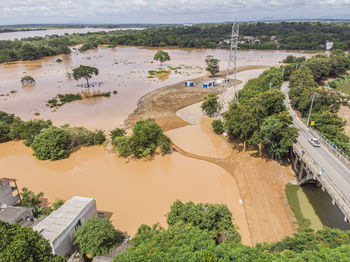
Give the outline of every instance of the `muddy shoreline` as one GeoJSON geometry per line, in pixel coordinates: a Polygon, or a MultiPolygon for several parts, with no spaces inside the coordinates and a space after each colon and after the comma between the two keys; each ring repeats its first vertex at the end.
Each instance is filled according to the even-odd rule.
{"type": "MultiPolygon", "coordinates": [[[[225,71],[221,71],[216,77],[204,76],[185,81],[191,81],[196,83],[196,87],[186,87],[184,81],[157,89],[146,94],[139,99],[137,103],[137,108],[127,118],[124,122],[124,126],[128,128],[132,127],[138,120],[149,118],[154,118],[161,127],[166,130],[170,130],[188,125],[189,124],[176,115],[177,111],[183,108],[202,101],[207,94],[211,92],[219,92],[224,89],[220,87],[210,88],[202,88],[201,83],[206,81],[213,80],[224,77],[225,71]]],[[[264,65],[256,65],[252,66],[243,66],[238,68],[236,72],[241,72],[249,70],[261,69],[265,69],[269,67],[264,65]]],[[[238,84],[242,82],[239,80],[238,84]]]]}

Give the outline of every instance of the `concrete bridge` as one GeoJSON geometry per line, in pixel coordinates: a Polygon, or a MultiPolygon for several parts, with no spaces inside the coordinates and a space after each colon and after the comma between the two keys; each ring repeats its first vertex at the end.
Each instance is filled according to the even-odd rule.
{"type": "Polygon", "coordinates": [[[344,221],[350,221],[350,159],[340,151],[333,147],[333,144],[325,139],[315,130],[309,128],[302,122],[291,108],[288,97],[288,81],[282,85],[282,90],[286,95],[286,99],[285,103],[289,111],[293,117],[294,126],[299,129],[299,136],[290,153],[290,157],[293,168],[297,175],[297,180],[299,185],[302,185],[306,183],[314,183],[318,185],[331,196],[333,205],[337,205],[344,215],[344,221]],[[309,138],[316,137],[321,143],[321,147],[314,147],[309,142],[309,138]]]}

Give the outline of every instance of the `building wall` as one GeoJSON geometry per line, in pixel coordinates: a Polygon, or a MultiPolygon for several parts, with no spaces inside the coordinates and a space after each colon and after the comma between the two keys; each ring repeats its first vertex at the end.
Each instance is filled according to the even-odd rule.
{"type": "Polygon", "coordinates": [[[64,232],[63,234],[52,243],[54,253],[58,255],[65,256],[69,254],[73,253],[74,234],[78,226],[83,224],[87,219],[93,217],[97,215],[96,201],[94,200],[91,204],[86,207],[80,215],[76,217],[76,218],[71,224],[64,232]]]}
{"type": "Polygon", "coordinates": [[[12,206],[16,204],[16,201],[12,193],[12,190],[10,185],[9,182],[2,182],[4,183],[0,183],[0,203],[4,203],[12,206]]]}

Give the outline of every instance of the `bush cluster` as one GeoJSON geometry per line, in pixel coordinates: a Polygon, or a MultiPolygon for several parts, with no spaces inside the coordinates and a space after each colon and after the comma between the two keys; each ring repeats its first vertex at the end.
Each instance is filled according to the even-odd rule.
{"type": "Polygon", "coordinates": [[[32,148],[36,157],[41,160],[57,160],[65,158],[69,156],[71,152],[78,148],[80,146],[102,145],[106,140],[105,133],[101,130],[91,131],[83,127],[69,127],[69,125],[65,125],[59,128],[52,125],[50,120],[33,119],[35,120],[24,121],[12,114],[0,111],[0,142],[4,142],[12,140],[24,140],[25,145],[32,148]]]}
{"type": "Polygon", "coordinates": [[[121,129],[116,129],[111,132],[112,139],[112,143],[121,156],[124,157],[145,158],[154,155],[157,149],[159,148],[163,155],[170,151],[172,142],[163,132],[163,131],[157,124],[154,120],[149,118],[150,119],[142,120],[138,121],[133,128],[133,134],[130,136],[123,135],[126,133],[121,129]]]}

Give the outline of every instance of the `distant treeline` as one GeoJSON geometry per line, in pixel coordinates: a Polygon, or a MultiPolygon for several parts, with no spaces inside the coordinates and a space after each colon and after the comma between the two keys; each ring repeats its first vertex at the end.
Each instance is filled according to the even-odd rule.
{"type": "Polygon", "coordinates": [[[0,28],[0,33],[18,32],[21,31],[39,31],[46,30],[48,29],[32,28],[15,29],[7,28],[0,28]]]}
{"type": "MultiPolygon", "coordinates": [[[[204,25],[186,26],[171,26],[163,27],[161,26],[148,28],[144,30],[119,30],[108,32],[100,32],[81,34],[66,34],[62,36],[54,35],[43,37],[32,37],[19,40],[7,41],[0,41],[0,62],[7,62],[21,60],[32,60],[47,56],[70,53],[69,45],[80,44],[86,45],[84,50],[94,48],[98,45],[105,44],[112,46],[122,45],[145,46],[154,47],[175,46],[191,48],[227,48],[228,44],[223,40],[230,39],[232,24],[202,24],[204,25]]],[[[326,41],[330,41],[334,42],[334,49],[341,49],[346,50],[350,49],[350,23],[295,22],[267,23],[260,23],[244,23],[240,25],[241,48],[270,49],[306,49],[315,50],[324,49],[326,41]],[[244,43],[244,36],[248,36],[255,37],[258,43],[244,43]]]]}

